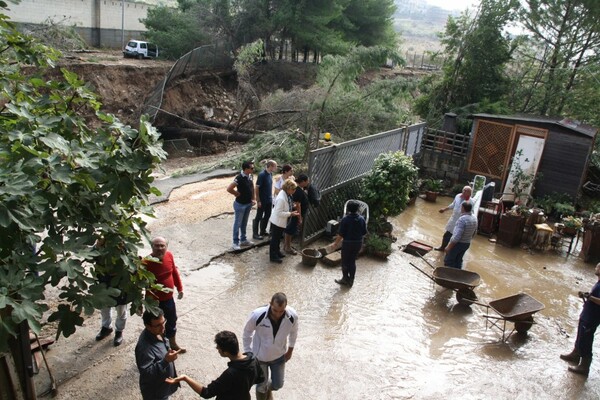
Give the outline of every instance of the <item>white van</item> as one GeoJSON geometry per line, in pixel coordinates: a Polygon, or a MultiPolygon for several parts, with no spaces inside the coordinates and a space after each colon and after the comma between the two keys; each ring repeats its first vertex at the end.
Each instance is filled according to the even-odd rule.
{"type": "Polygon", "coordinates": [[[127,44],[123,52],[125,58],[132,57],[140,59],[147,58],[154,58],[158,57],[159,51],[157,46],[151,43],[144,41],[134,40],[130,40],[127,44]]]}

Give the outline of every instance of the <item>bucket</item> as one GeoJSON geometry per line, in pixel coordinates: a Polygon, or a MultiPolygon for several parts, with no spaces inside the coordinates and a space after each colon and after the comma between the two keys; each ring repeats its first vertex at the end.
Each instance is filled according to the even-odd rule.
{"type": "Polygon", "coordinates": [[[322,257],[321,253],[316,249],[311,248],[307,248],[302,250],[301,255],[302,253],[302,262],[304,265],[314,267],[317,263],[318,259],[322,257]]]}

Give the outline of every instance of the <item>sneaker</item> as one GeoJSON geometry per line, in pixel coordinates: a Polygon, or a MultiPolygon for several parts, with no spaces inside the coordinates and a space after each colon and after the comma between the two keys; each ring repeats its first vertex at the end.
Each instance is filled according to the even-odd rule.
{"type": "Polygon", "coordinates": [[[102,327],[100,332],[96,335],[96,341],[99,341],[105,338],[110,335],[113,331],[113,329],[109,327],[109,328],[102,327]]]}
{"type": "Polygon", "coordinates": [[[242,246],[251,246],[255,244],[254,242],[247,240],[240,242],[241,247],[242,246]]]}
{"type": "Polygon", "coordinates": [[[279,263],[281,264],[282,263],[282,259],[280,258],[272,258],[271,257],[270,262],[279,263]]]}
{"type": "Polygon", "coordinates": [[[122,331],[116,331],[115,334],[114,341],[113,339],[113,344],[115,347],[121,345],[121,344],[123,340],[122,331]]]}
{"type": "Polygon", "coordinates": [[[282,259],[286,257],[285,254],[281,253],[280,254],[279,252],[278,257],[282,259]]]}
{"type": "Polygon", "coordinates": [[[263,236],[259,235],[253,235],[253,239],[256,240],[262,241],[264,238],[263,236]]]}
{"type": "Polygon", "coordinates": [[[236,251],[242,250],[241,249],[241,248],[239,244],[235,243],[234,243],[231,248],[231,250],[236,251]]]}

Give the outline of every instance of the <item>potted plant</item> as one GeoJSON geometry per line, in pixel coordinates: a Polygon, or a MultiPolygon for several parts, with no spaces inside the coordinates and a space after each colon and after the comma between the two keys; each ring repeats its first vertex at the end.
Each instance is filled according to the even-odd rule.
{"type": "Polygon", "coordinates": [[[426,194],[425,201],[435,202],[439,193],[443,188],[443,181],[438,179],[428,179],[424,181],[425,196],[426,194]]]}
{"type": "Polygon", "coordinates": [[[578,230],[582,227],[583,223],[582,219],[577,217],[572,216],[568,216],[561,219],[563,227],[562,228],[562,233],[566,235],[572,236],[576,235],[578,230]]]}
{"type": "Polygon", "coordinates": [[[388,236],[382,236],[375,234],[369,234],[366,238],[365,245],[367,253],[373,255],[377,257],[386,259],[390,255],[392,251],[392,245],[393,239],[388,236]]]}
{"type": "Polygon", "coordinates": [[[420,188],[423,182],[419,179],[414,179],[408,195],[409,196],[409,200],[407,204],[407,205],[411,205],[415,204],[417,197],[418,197],[420,188]]]}

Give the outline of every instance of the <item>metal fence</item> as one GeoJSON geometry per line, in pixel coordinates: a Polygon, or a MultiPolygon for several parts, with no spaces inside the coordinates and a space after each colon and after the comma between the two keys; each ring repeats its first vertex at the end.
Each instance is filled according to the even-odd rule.
{"type": "Polygon", "coordinates": [[[161,107],[165,89],[169,86],[170,82],[175,80],[195,73],[199,71],[220,68],[229,68],[233,66],[233,61],[230,46],[217,44],[213,45],[208,45],[199,47],[189,52],[177,60],[163,80],[158,83],[146,101],[142,109],[142,114],[146,114],[150,116],[150,121],[153,122],[161,107]]]}
{"type": "Polygon", "coordinates": [[[403,151],[408,155],[414,155],[420,151],[421,143],[426,127],[425,123],[408,126],[331,146],[310,151],[309,162],[309,174],[311,181],[321,192],[321,203],[319,207],[311,207],[303,225],[302,243],[308,243],[324,234],[328,220],[337,220],[342,216],[344,204],[347,200],[360,197],[360,180],[370,172],[377,157],[383,153],[403,151]]]}

